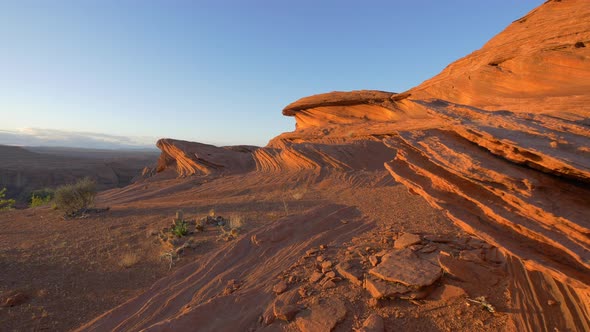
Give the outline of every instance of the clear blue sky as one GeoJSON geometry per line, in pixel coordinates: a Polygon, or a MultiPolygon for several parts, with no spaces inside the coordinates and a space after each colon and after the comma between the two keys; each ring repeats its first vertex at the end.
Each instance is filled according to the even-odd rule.
{"type": "Polygon", "coordinates": [[[301,97],[336,90],[375,89],[399,92],[409,89],[441,71],[449,63],[477,49],[512,22],[543,2],[539,0],[516,1],[512,0],[324,1],[319,0],[215,1],[109,1],[52,1],[0,0],[0,130],[12,131],[21,128],[41,128],[125,136],[167,137],[220,144],[247,144],[264,145],[274,136],[294,129],[294,119],[281,116],[283,106],[301,97]]]}

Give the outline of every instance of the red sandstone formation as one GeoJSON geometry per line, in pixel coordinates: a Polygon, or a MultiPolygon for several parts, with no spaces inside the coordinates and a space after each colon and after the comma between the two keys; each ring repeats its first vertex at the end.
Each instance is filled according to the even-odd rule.
{"type": "Polygon", "coordinates": [[[179,176],[201,175],[205,175],[222,172],[224,173],[243,172],[251,170],[254,164],[252,159],[251,152],[257,148],[253,147],[244,146],[226,147],[218,147],[206,144],[169,139],[160,139],[157,143],[157,147],[161,149],[162,153],[158,161],[157,172],[163,171],[173,165],[179,176]]]}
{"type": "MultiPolygon", "coordinates": [[[[236,150],[165,139],[157,143],[162,150],[159,171],[175,163],[178,176],[209,175],[223,171],[246,174],[263,181],[314,179],[307,183],[328,186],[337,178],[347,180],[350,188],[387,183],[379,172],[386,170],[394,179],[438,209],[474,238],[458,242],[448,237],[413,235],[412,245],[385,245],[378,251],[357,254],[359,248],[338,249],[339,264],[318,255],[313,274],[307,276],[301,296],[307,298],[306,286],[325,293],[343,279],[350,280],[350,287],[363,287],[376,299],[392,297],[414,301],[426,298],[441,277],[441,270],[467,284],[492,287],[509,295],[506,313],[510,320],[498,329],[531,330],[590,330],[590,99],[590,19],[590,6],[586,0],[548,1],[492,39],[483,48],[448,66],[442,73],[401,95],[379,91],[334,92],[303,98],[287,106],[282,114],[295,117],[298,130],[276,137],[265,148],[236,150]],[[412,277],[412,269],[428,271],[426,280],[412,277]],[[402,254],[404,259],[387,262],[402,254]],[[485,241],[474,246],[475,238],[485,241]]],[[[357,304],[347,304],[336,294],[311,304],[291,295],[275,300],[273,292],[281,293],[298,281],[286,281],[273,288],[273,272],[301,268],[319,244],[332,240],[337,248],[344,248],[352,233],[365,233],[371,224],[349,221],[352,211],[330,205],[251,233],[204,262],[194,262],[153,286],[149,291],[88,323],[80,330],[188,330],[197,324],[205,329],[251,328],[255,330],[282,329],[274,320],[296,320],[289,328],[330,330],[345,320],[348,305],[360,310],[357,304]],[[222,288],[234,278],[244,283],[233,282],[227,295],[222,288]]],[[[454,286],[445,287],[434,299],[446,299],[464,296],[464,291],[451,295],[454,286]]],[[[495,310],[485,299],[473,300],[491,311],[495,310]]]]}
{"type": "Polygon", "coordinates": [[[509,110],[515,112],[556,112],[565,116],[570,113],[575,118],[588,117],[590,97],[590,70],[587,59],[590,55],[590,31],[587,26],[590,19],[590,8],[586,0],[566,0],[564,1],[548,1],[525,16],[515,21],[502,32],[493,38],[480,49],[451,64],[438,75],[410,90],[413,98],[420,99],[435,98],[455,103],[493,110],[509,110]]]}

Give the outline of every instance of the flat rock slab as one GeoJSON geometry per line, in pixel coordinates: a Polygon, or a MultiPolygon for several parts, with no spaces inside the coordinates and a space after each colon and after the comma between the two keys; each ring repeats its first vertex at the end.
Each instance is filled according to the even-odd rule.
{"type": "Polygon", "coordinates": [[[303,332],[329,332],[341,321],[346,317],[347,310],[343,301],[335,298],[328,298],[318,304],[314,304],[308,309],[311,309],[297,316],[296,323],[299,329],[303,332]]]}
{"type": "Polygon", "coordinates": [[[341,263],[336,266],[336,271],[343,277],[347,279],[352,283],[359,286],[362,286],[362,282],[364,274],[363,270],[362,265],[359,260],[353,259],[352,260],[348,260],[341,263]]]}
{"type": "Polygon", "coordinates": [[[394,250],[383,256],[381,264],[369,271],[369,273],[381,279],[392,282],[396,282],[416,288],[427,286],[432,284],[442,276],[442,271],[441,267],[421,258],[409,249],[403,249],[401,250],[394,250]]]}
{"type": "Polygon", "coordinates": [[[398,297],[401,295],[409,293],[411,289],[399,283],[388,282],[373,276],[368,276],[365,281],[364,288],[370,293],[372,297],[377,299],[384,298],[398,297]]]}
{"type": "Polygon", "coordinates": [[[398,237],[398,238],[394,243],[394,248],[398,249],[402,249],[412,245],[417,244],[421,242],[421,239],[419,235],[409,233],[405,233],[398,237]]]}

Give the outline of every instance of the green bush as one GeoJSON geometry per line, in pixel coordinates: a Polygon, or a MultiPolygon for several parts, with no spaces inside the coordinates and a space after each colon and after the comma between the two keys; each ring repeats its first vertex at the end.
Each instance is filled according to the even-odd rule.
{"type": "Polygon", "coordinates": [[[54,191],[50,189],[46,188],[44,189],[36,190],[31,193],[30,203],[29,207],[36,207],[45,205],[49,204],[52,200],[54,196],[54,191]]]}
{"type": "Polygon", "coordinates": [[[15,200],[13,199],[6,199],[5,197],[7,189],[5,188],[1,189],[0,190],[0,211],[8,210],[12,209],[15,203],[15,200]]]}
{"type": "Polygon", "coordinates": [[[71,217],[85,212],[93,204],[96,193],[96,183],[89,178],[85,178],[76,182],[78,183],[58,187],[55,192],[55,196],[54,200],[56,207],[64,212],[66,216],[71,217]]]}
{"type": "Polygon", "coordinates": [[[174,224],[171,229],[172,233],[176,235],[177,237],[181,237],[187,234],[188,234],[188,224],[185,220],[178,219],[174,221],[174,224]]]}

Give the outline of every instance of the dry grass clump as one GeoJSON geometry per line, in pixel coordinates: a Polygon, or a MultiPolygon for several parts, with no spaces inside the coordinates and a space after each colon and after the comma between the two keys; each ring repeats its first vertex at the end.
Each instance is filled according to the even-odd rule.
{"type": "Polygon", "coordinates": [[[230,215],[227,225],[229,229],[227,229],[223,226],[219,227],[221,233],[218,240],[222,240],[229,241],[235,239],[239,236],[240,231],[242,230],[245,225],[245,219],[242,215],[236,214],[232,214],[234,215],[230,215]]]}
{"type": "Polygon", "coordinates": [[[243,228],[245,225],[245,219],[243,215],[237,214],[233,214],[229,216],[229,221],[228,225],[230,229],[235,229],[239,230],[243,228]]]}
{"type": "Polygon", "coordinates": [[[119,265],[124,268],[129,268],[137,264],[140,260],[139,255],[135,253],[130,252],[126,252],[128,253],[123,254],[120,259],[119,265]]]}

